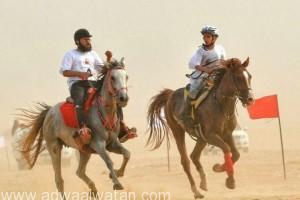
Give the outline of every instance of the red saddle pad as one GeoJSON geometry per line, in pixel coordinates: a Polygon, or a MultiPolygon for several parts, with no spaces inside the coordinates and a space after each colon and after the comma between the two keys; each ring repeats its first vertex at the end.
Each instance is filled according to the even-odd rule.
{"type": "Polygon", "coordinates": [[[60,109],[64,122],[67,126],[74,128],[79,128],[78,123],[77,117],[76,114],[75,105],[72,103],[68,102],[64,102],[61,106],[60,109]]]}

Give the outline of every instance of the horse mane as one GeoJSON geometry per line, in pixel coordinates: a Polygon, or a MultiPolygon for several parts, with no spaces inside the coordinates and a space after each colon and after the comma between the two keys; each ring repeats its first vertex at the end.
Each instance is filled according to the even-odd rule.
{"type": "Polygon", "coordinates": [[[242,65],[241,61],[237,58],[229,58],[231,59],[223,60],[220,63],[220,67],[213,72],[210,76],[214,76],[214,85],[213,89],[217,89],[222,80],[222,79],[227,71],[230,70],[234,72],[236,70],[242,67],[242,65]]]}
{"type": "Polygon", "coordinates": [[[215,76],[214,81],[215,87],[219,85],[221,81],[227,70],[226,68],[219,68],[221,69],[217,69],[215,72],[214,71],[212,75],[215,76]]]}
{"type": "Polygon", "coordinates": [[[237,70],[238,69],[243,67],[243,65],[240,59],[236,58],[231,58],[229,59],[228,59],[222,62],[222,65],[228,69],[232,70],[233,71],[237,70]]]}
{"type": "Polygon", "coordinates": [[[122,67],[120,68],[125,68],[124,64],[121,62],[123,62],[122,58],[121,61],[117,61],[116,59],[112,59],[111,61],[107,62],[105,62],[103,67],[102,68],[102,69],[99,74],[98,79],[99,79],[105,76],[108,72],[108,71],[119,68],[122,67]]]}

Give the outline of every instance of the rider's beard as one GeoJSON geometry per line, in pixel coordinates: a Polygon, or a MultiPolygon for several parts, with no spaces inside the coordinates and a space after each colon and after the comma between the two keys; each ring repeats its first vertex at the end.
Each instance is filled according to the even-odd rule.
{"type": "Polygon", "coordinates": [[[80,51],[83,52],[87,52],[92,50],[92,45],[91,44],[87,47],[83,46],[80,42],[77,46],[80,51]]]}

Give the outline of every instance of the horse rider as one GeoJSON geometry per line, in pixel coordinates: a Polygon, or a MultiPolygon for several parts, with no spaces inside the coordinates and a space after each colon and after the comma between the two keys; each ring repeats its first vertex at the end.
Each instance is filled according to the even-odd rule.
{"type": "MultiPolygon", "coordinates": [[[[103,69],[104,63],[98,55],[92,48],[91,39],[92,36],[87,29],[78,29],[74,34],[74,40],[77,48],[69,51],[65,54],[62,60],[60,68],[60,72],[64,77],[68,77],[68,82],[70,93],[75,105],[79,127],[78,134],[84,134],[90,131],[85,122],[83,107],[87,90],[91,87],[99,88],[100,87],[97,83],[97,79],[98,75],[101,71],[103,69]]],[[[124,131],[128,134],[130,134],[130,129],[128,129],[126,125],[122,126],[123,125],[119,126],[124,129],[119,131],[124,131]]]]}
{"type": "Polygon", "coordinates": [[[201,33],[203,37],[204,42],[193,55],[189,62],[189,68],[195,71],[190,75],[190,82],[189,97],[187,97],[184,107],[183,116],[182,114],[182,119],[185,125],[192,129],[194,125],[194,121],[191,115],[192,109],[191,101],[197,98],[200,91],[204,84],[203,80],[209,76],[216,68],[214,68],[218,65],[208,65],[211,63],[219,63],[215,61],[220,61],[225,59],[225,52],[224,48],[220,45],[215,44],[217,39],[219,35],[219,31],[216,27],[208,25],[202,28],[201,33]]]}

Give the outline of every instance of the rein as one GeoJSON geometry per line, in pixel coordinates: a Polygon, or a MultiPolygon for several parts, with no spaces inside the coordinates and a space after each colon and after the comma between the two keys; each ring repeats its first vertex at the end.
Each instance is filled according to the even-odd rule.
{"type": "Polygon", "coordinates": [[[113,107],[113,103],[109,104],[107,104],[105,100],[104,100],[102,96],[99,96],[96,101],[97,107],[97,113],[103,125],[106,129],[110,131],[115,130],[117,122],[117,120],[115,120],[115,116],[116,110],[110,115],[106,112],[103,113],[100,108],[101,106],[105,111],[105,108],[110,106],[111,104],[113,107]]]}
{"type": "Polygon", "coordinates": [[[232,95],[227,95],[221,94],[221,100],[218,99],[216,93],[214,93],[215,100],[216,100],[218,104],[224,115],[224,118],[229,121],[231,119],[235,116],[235,110],[231,113],[225,111],[224,107],[224,103],[223,102],[228,99],[231,101],[234,101],[234,108],[236,108],[237,102],[237,98],[242,98],[240,94],[240,92],[237,87],[237,83],[232,71],[230,71],[230,78],[233,83],[234,89],[234,91],[232,95]]]}
{"type": "Polygon", "coordinates": [[[107,91],[108,97],[112,97],[112,100],[106,100],[105,97],[100,94],[96,100],[97,107],[97,111],[99,118],[100,118],[103,125],[107,130],[112,131],[116,129],[117,125],[118,119],[116,119],[116,115],[117,109],[115,97],[117,96],[118,92],[122,90],[126,90],[127,92],[127,87],[123,87],[117,90],[113,87],[112,82],[112,72],[113,70],[117,70],[124,69],[121,67],[116,67],[112,69],[109,69],[106,75],[105,74],[104,82],[102,88],[103,89],[107,91]],[[107,112],[107,108],[111,108],[112,109],[111,113],[107,112]],[[103,107],[103,110],[99,109],[103,107]]]}

